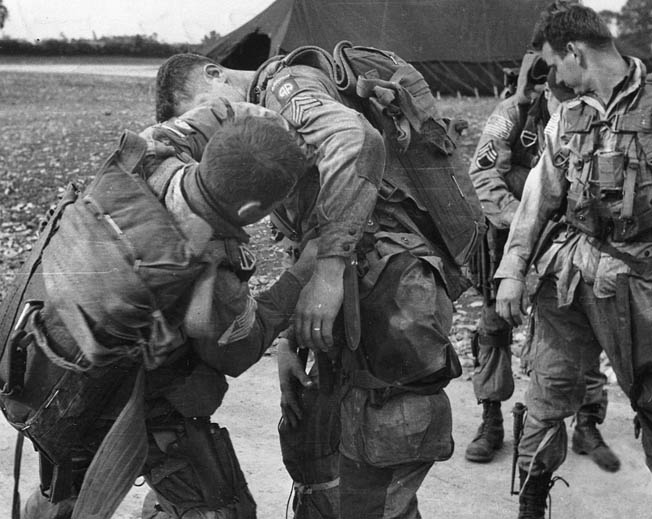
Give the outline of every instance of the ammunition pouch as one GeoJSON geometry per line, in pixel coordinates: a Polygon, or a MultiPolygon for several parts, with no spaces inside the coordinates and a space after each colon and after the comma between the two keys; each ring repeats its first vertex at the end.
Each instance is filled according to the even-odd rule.
{"type": "Polygon", "coordinates": [[[596,198],[589,198],[581,200],[577,200],[569,195],[566,216],[567,223],[589,236],[603,240],[607,238],[613,229],[613,222],[608,208],[596,198]]]}
{"type": "Polygon", "coordinates": [[[199,509],[215,511],[223,509],[233,510],[237,519],[256,519],[256,505],[249,491],[234,450],[227,430],[211,423],[208,417],[184,418],[183,423],[176,426],[169,424],[149,427],[159,455],[149,457],[157,461],[146,467],[145,477],[156,492],[160,507],[172,517],[182,517],[189,509],[199,509]]]}

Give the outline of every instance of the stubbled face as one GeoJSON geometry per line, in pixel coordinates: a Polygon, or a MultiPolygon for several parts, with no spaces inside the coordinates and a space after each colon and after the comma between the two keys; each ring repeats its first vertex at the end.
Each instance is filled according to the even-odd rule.
{"type": "Polygon", "coordinates": [[[568,52],[562,55],[558,53],[552,48],[548,42],[544,42],[541,53],[543,58],[550,67],[554,67],[556,71],[556,77],[558,82],[567,86],[572,89],[578,94],[583,92],[583,72],[578,59],[572,52],[568,52]]]}

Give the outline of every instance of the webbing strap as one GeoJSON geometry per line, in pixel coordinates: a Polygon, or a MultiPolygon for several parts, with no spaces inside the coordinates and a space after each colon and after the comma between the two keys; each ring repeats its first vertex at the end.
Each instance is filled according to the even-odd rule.
{"type": "Polygon", "coordinates": [[[12,503],[12,519],[20,519],[20,507],[21,505],[20,500],[19,485],[24,439],[23,433],[19,432],[17,436],[14,460],[14,472],[13,470],[14,483],[12,503]]]}
{"type": "Polygon", "coordinates": [[[145,424],[144,395],[144,370],[141,366],[138,372],[130,398],[102,442],[87,471],[71,519],[110,519],[140,473],[146,460],[148,448],[145,424]]]}
{"type": "MultiPolygon", "coordinates": [[[[12,329],[30,282],[41,260],[43,251],[54,234],[60,217],[66,206],[76,200],[78,191],[74,184],[69,184],[63,196],[39,237],[27,260],[10,289],[0,309],[0,341],[8,341],[12,329]]],[[[5,354],[6,344],[0,344],[0,360],[5,354]]]]}
{"type": "Polygon", "coordinates": [[[324,491],[330,489],[338,487],[340,483],[340,479],[339,477],[333,480],[321,483],[308,484],[294,481],[293,485],[296,492],[302,494],[311,494],[314,492],[324,491]]]}

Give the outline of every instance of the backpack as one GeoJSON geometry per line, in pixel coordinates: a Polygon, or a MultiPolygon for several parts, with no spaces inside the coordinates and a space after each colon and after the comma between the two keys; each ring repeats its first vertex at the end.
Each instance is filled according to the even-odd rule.
{"type": "MultiPolygon", "coordinates": [[[[408,198],[429,215],[436,234],[433,239],[442,246],[457,266],[464,266],[476,250],[486,229],[482,208],[467,170],[458,160],[455,142],[459,134],[468,125],[465,121],[443,118],[438,115],[435,99],[425,79],[415,68],[393,53],[371,47],[353,46],[350,42],[344,41],[337,44],[332,55],[320,47],[312,46],[299,47],[285,56],[272,58],[259,67],[247,97],[251,102],[260,102],[260,83],[265,84],[261,77],[276,62],[280,66],[303,65],[319,69],[331,79],[344,100],[362,113],[384,137],[387,154],[387,162],[379,193],[380,198],[408,198]]],[[[292,228],[278,209],[272,221],[281,231],[292,234],[292,228]]]]}
{"type": "Polygon", "coordinates": [[[81,194],[74,185],[69,185],[0,307],[0,406],[9,423],[32,441],[36,449],[55,467],[50,498],[53,502],[69,495],[71,484],[71,446],[79,444],[116,392],[125,391],[125,399],[136,385],[142,396],[142,383],[136,383],[140,371],[157,367],[184,342],[179,328],[186,304],[179,294],[184,294],[208,263],[203,251],[193,250],[169,213],[141,176],[141,168],[147,147],[146,142],[131,131],[123,134],[118,148],[107,160],[92,183],[81,194]]]}
{"type": "Polygon", "coordinates": [[[348,41],[337,43],[333,53],[336,66],[336,81],[338,88],[345,96],[359,99],[366,116],[384,137],[390,166],[384,177],[380,192],[400,190],[429,214],[442,244],[458,266],[465,265],[476,249],[486,228],[482,208],[467,170],[459,162],[455,152],[457,136],[467,123],[439,117],[435,99],[424,77],[412,66],[392,52],[364,46],[354,46],[348,41]]]}

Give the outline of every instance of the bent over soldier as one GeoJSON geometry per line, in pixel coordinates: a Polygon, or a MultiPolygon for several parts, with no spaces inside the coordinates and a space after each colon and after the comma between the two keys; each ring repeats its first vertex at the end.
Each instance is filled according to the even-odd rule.
{"type": "MultiPolygon", "coordinates": [[[[297,306],[295,325],[297,342],[322,354],[340,346],[346,349],[345,324],[335,321],[344,300],[345,311],[359,308],[344,299],[343,283],[353,259],[361,257],[361,296],[376,319],[360,336],[360,349],[378,346],[370,362],[397,354],[411,355],[409,363],[385,363],[390,373],[375,373],[402,384],[400,388],[373,378],[367,370],[350,365],[342,403],[342,436],[339,468],[323,477],[322,467],[305,465],[301,486],[307,490],[305,497],[329,490],[336,497],[325,517],[419,517],[416,492],[434,461],[449,459],[453,449],[450,404],[443,388],[452,376],[457,376],[461,368],[447,336],[452,322],[452,301],[467,285],[455,263],[439,241],[417,191],[406,185],[405,174],[384,187],[381,201],[375,202],[383,173],[404,171],[398,162],[385,165],[385,147],[380,132],[342,96],[328,71],[316,65],[324,59],[304,56],[303,62],[280,58],[254,74],[228,69],[201,58],[180,55],[170,58],[164,66],[178,72],[185,67],[186,82],[175,85],[184,91],[183,97],[170,90],[169,115],[177,115],[189,105],[218,95],[242,101],[249,92],[249,98],[281,114],[314,152],[315,167],[307,172],[279,212],[300,244],[317,235],[319,244],[315,271],[297,306]],[[392,306],[377,309],[393,297],[392,306]],[[398,326],[388,331],[391,322],[398,326]]],[[[432,114],[431,137],[438,136],[444,144],[451,144],[446,127],[432,114]]],[[[293,373],[280,364],[283,391],[292,386],[293,373]]],[[[406,84],[413,84],[414,77],[405,77],[406,84]]],[[[396,93],[409,99],[406,89],[396,93]]],[[[279,362],[287,362],[288,356],[279,356],[279,362]]],[[[167,85],[173,87],[172,74],[167,85]]]]}
{"type": "MultiPolygon", "coordinates": [[[[163,143],[178,155],[159,161],[148,131],[134,143],[151,153],[141,172],[193,250],[206,252],[206,265],[194,283],[189,283],[174,311],[175,325],[157,332],[174,340],[175,349],[149,366],[145,359],[138,405],[130,405],[136,392],[125,405],[124,391],[117,391],[83,441],[72,446],[73,457],[69,466],[53,465],[46,456],[41,456],[41,487],[27,501],[23,517],[45,519],[109,517],[135,477],[142,474],[154,493],[143,511],[145,518],[254,519],[257,511],[225,429],[209,420],[221,403],[228,386],[224,375],[237,376],[257,361],[291,316],[298,296],[313,268],[302,261],[284,275],[271,289],[254,299],[249,293],[247,281],[252,272],[252,256],[242,245],[249,239],[242,227],[260,219],[276,206],[293,187],[306,164],[305,155],[281,118],[254,106],[255,113],[236,117],[226,110],[198,162],[189,158],[184,146],[176,146],[171,138],[163,143]],[[133,411],[133,420],[125,420],[125,408],[133,411]],[[123,467],[133,467],[126,474],[123,467]]],[[[41,313],[49,347],[67,354],[90,349],[73,338],[74,333],[63,319],[65,303],[53,302],[51,292],[41,313]]],[[[97,327],[93,333],[107,348],[127,340],[113,337],[110,330],[97,327]]],[[[165,244],[153,242],[151,246],[165,248],[165,244]]]]}
{"type": "MultiPolygon", "coordinates": [[[[501,403],[512,396],[514,384],[511,362],[512,327],[496,313],[493,275],[502,257],[502,252],[530,170],[536,165],[544,146],[544,128],[560,102],[575,96],[573,92],[556,83],[553,72],[548,79],[548,66],[538,54],[528,53],[523,58],[515,94],[499,103],[489,118],[479,141],[469,171],[488,221],[488,230],[485,241],[472,265],[475,272],[476,284],[481,291],[484,304],[477,331],[473,338],[473,348],[476,364],[472,380],[475,396],[483,408],[482,422],[473,441],[467,447],[465,455],[470,462],[490,462],[502,444],[504,433],[501,403]]],[[[617,471],[620,466],[618,458],[605,443],[596,425],[602,423],[605,417],[607,404],[606,378],[600,371],[598,358],[586,373],[586,393],[583,404],[577,413],[572,441],[573,452],[588,454],[597,465],[608,471],[617,471]]],[[[523,350],[522,362],[528,361],[523,350]]]]}

